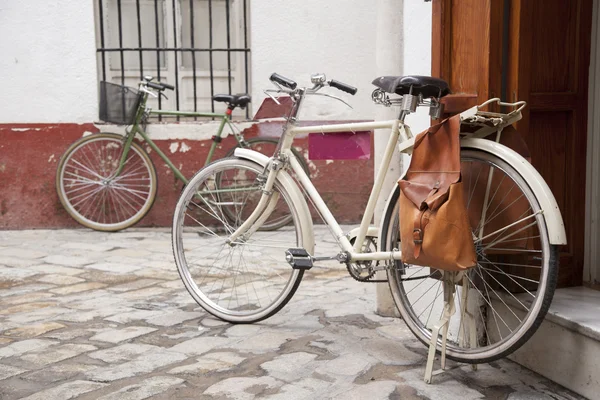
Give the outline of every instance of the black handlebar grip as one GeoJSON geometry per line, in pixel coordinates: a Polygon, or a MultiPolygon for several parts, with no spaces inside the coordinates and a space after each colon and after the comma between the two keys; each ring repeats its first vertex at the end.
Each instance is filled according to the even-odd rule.
{"type": "Polygon", "coordinates": [[[348,93],[354,96],[357,92],[357,88],[335,80],[331,80],[329,83],[330,86],[336,88],[340,90],[348,93]]]}
{"type": "Polygon", "coordinates": [[[164,89],[162,85],[158,83],[148,82],[147,82],[146,86],[153,88],[153,89],[162,90],[164,89]]]}
{"type": "Polygon", "coordinates": [[[167,89],[174,90],[174,86],[171,85],[158,82],[156,83],[151,82],[147,82],[147,86],[158,90],[162,90],[167,89]]]}
{"type": "Polygon", "coordinates": [[[292,80],[280,75],[276,73],[274,73],[270,76],[270,80],[286,87],[293,90],[297,87],[297,83],[292,80]]]}

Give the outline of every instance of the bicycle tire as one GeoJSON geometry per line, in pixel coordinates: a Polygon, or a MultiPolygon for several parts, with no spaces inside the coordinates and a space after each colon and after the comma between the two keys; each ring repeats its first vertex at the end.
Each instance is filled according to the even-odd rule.
{"type": "Polygon", "coordinates": [[[294,223],[275,233],[258,231],[231,246],[227,241],[229,235],[246,220],[239,217],[229,220],[223,217],[223,209],[227,207],[236,208],[240,214],[246,205],[252,211],[257,205],[247,193],[256,190],[262,192],[259,184],[250,185],[263,171],[263,166],[253,162],[236,158],[224,158],[210,164],[196,173],[186,186],[176,205],[172,228],[172,247],[178,271],[187,290],[197,303],[209,313],[220,319],[233,323],[251,323],[261,321],[276,313],[288,303],[296,291],[303,277],[303,270],[292,269],[285,259],[285,248],[300,247],[310,240],[309,230],[302,226],[300,212],[282,183],[277,179],[273,189],[288,207],[294,223]],[[222,180],[216,185],[217,174],[222,180]]]}
{"type": "MultiPolygon", "coordinates": [[[[447,357],[456,361],[468,363],[480,363],[489,362],[505,357],[519,348],[534,334],[543,320],[550,306],[556,285],[558,273],[558,246],[550,244],[546,225],[537,199],[525,180],[513,167],[496,156],[480,150],[461,150],[461,171],[477,162],[483,165],[474,181],[474,167],[463,180],[467,193],[482,189],[480,178],[481,171],[494,179],[494,195],[488,198],[489,204],[481,204],[481,209],[488,211],[495,200],[499,205],[504,201],[510,204],[495,215],[498,205],[490,214],[484,225],[484,240],[476,240],[478,255],[478,264],[467,273],[467,296],[475,296],[475,301],[469,298],[463,312],[461,300],[465,288],[455,284],[455,302],[457,310],[452,318],[459,317],[458,328],[456,321],[451,325],[446,350],[447,357]],[[524,208],[525,202],[520,200],[522,195],[527,200],[529,208],[515,222],[525,219],[534,220],[536,228],[523,229],[523,221],[511,228],[509,223],[495,237],[496,230],[488,234],[491,222],[511,207],[516,206],[524,208]],[[474,322],[476,340],[467,337],[470,317],[474,322]],[[515,201],[513,196],[505,200],[515,187],[522,192],[515,201]],[[539,270],[539,279],[537,289],[533,295],[534,276],[538,273],[533,271],[539,270]],[[512,178],[513,186],[508,192],[504,181],[506,177],[512,178]],[[519,264],[510,260],[530,260],[532,264],[519,264]],[[496,196],[502,186],[502,200],[496,196]],[[530,233],[531,237],[521,237],[530,233]],[[530,304],[529,310],[525,304],[530,304]]],[[[404,264],[398,260],[388,272],[390,290],[402,317],[413,334],[428,347],[431,339],[431,326],[437,320],[429,321],[434,309],[439,310],[443,303],[438,294],[443,285],[433,269],[404,264]],[[416,305],[423,300],[430,308],[429,314],[416,305]],[[432,302],[427,303],[435,286],[437,290],[432,302]],[[428,281],[431,286],[417,287],[428,281]]],[[[390,200],[396,206],[387,208],[382,227],[382,252],[399,247],[399,217],[398,209],[399,187],[390,200]]],[[[478,197],[471,194],[467,206],[468,210],[475,210],[473,199],[478,197]]],[[[442,340],[438,340],[438,354],[442,340]]]]}
{"type": "MultiPolygon", "coordinates": [[[[279,141],[273,138],[266,138],[258,137],[256,138],[251,138],[245,142],[249,145],[244,147],[238,142],[237,145],[229,150],[225,157],[229,157],[233,156],[236,149],[239,148],[248,148],[257,151],[270,157],[274,154],[277,145],[279,141]]],[[[279,218],[271,217],[261,226],[260,230],[268,231],[271,230],[276,230],[291,223],[291,216],[287,215],[279,218]]],[[[303,156],[294,148],[292,148],[292,152],[300,164],[307,175],[310,176],[309,168],[307,163],[303,156]]],[[[232,219],[232,215],[228,214],[229,210],[224,210],[226,217],[232,219]]]]}
{"type": "Polygon", "coordinates": [[[82,225],[95,230],[115,232],[129,227],[139,222],[150,211],[156,196],[158,183],[155,167],[148,155],[138,143],[132,142],[124,168],[119,176],[111,178],[112,174],[117,170],[125,137],[111,133],[100,133],[84,137],[73,143],[62,156],[57,169],[56,180],[56,187],[59,200],[69,215],[82,225]]]}

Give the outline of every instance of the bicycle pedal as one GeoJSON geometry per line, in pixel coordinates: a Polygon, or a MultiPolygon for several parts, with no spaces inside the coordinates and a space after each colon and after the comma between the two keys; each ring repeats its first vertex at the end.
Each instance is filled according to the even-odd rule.
{"type": "Polygon", "coordinates": [[[293,269],[310,270],[313,266],[313,260],[309,253],[305,249],[301,248],[290,248],[285,252],[286,256],[286,261],[291,265],[293,269]]]}

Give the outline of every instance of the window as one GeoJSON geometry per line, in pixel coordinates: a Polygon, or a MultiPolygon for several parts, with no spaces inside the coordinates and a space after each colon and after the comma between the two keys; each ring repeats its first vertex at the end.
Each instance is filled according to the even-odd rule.
{"type": "Polygon", "coordinates": [[[219,93],[247,93],[249,89],[249,41],[248,32],[249,24],[247,0],[98,0],[96,7],[97,21],[96,25],[99,79],[128,86],[136,87],[142,76],[150,75],[163,82],[176,86],[176,93],[166,93],[169,99],[153,99],[149,106],[155,108],[203,111],[215,111],[212,96],[219,93]]]}

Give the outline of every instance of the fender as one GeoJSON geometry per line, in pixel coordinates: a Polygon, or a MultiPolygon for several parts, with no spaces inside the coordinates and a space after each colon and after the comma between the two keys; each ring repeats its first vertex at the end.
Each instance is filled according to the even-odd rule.
{"type": "MultiPolygon", "coordinates": [[[[303,245],[305,249],[309,254],[314,255],[314,232],[312,218],[306,201],[300,189],[296,183],[286,171],[281,170],[278,175],[279,180],[290,196],[290,201],[297,207],[300,226],[302,227],[303,241],[303,245]]],[[[270,158],[261,153],[248,149],[236,148],[234,152],[234,156],[239,158],[248,160],[256,163],[264,167],[266,167],[270,160],[270,158]]]]}
{"type": "MultiPolygon", "coordinates": [[[[547,184],[537,170],[523,157],[511,149],[505,146],[489,140],[476,138],[467,138],[461,140],[461,148],[482,150],[498,157],[516,169],[522,176],[533,192],[538,201],[543,212],[543,216],[547,226],[550,244],[555,245],[565,245],[567,242],[566,234],[561,213],[555,198],[547,184]]],[[[396,185],[387,198],[387,200],[383,215],[385,216],[390,212],[389,208],[394,207],[399,195],[395,193],[400,189],[396,185]]],[[[379,237],[379,244],[385,238],[379,237]]],[[[382,225],[379,231],[383,232],[382,225]]]]}

